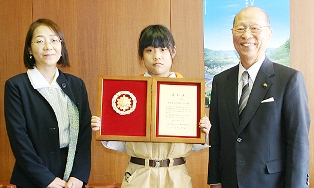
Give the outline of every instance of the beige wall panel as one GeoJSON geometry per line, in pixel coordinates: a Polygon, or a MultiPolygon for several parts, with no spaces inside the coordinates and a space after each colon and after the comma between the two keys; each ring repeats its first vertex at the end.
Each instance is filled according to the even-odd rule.
{"type": "Polygon", "coordinates": [[[290,0],[291,14],[291,41],[290,43],[291,67],[296,69],[302,72],[305,78],[307,89],[309,101],[309,106],[311,118],[311,126],[309,135],[310,143],[310,187],[314,187],[314,129],[313,125],[314,119],[314,87],[313,83],[314,77],[314,29],[314,0],[306,0],[294,1],[290,0]]]}
{"type": "MultiPolygon", "coordinates": [[[[202,0],[194,0],[184,1],[184,6],[181,0],[171,0],[171,28],[176,41],[177,55],[174,60],[173,71],[177,71],[181,73],[184,77],[199,78],[204,78],[204,60],[203,29],[203,7],[202,0]]],[[[209,153],[208,148],[202,151],[197,153],[193,151],[187,158],[187,162],[186,164],[188,172],[192,179],[193,186],[197,188],[201,188],[210,187],[207,183],[207,174],[209,157],[209,153]]]]}
{"type": "Polygon", "coordinates": [[[0,55],[0,59],[1,65],[0,72],[0,139],[0,181],[9,181],[15,160],[10,147],[5,126],[4,112],[3,105],[4,85],[6,80],[14,75],[25,71],[23,60],[24,42],[29,23],[31,23],[32,19],[31,4],[31,0],[25,0],[21,1],[17,0],[0,0],[2,8],[0,12],[0,32],[1,36],[0,55]]]}
{"type": "Polygon", "coordinates": [[[203,5],[202,0],[190,0],[182,2],[182,0],[171,0],[171,28],[176,41],[177,55],[174,60],[173,70],[182,73],[184,77],[199,78],[204,78],[204,56],[203,33],[203,5]]]}

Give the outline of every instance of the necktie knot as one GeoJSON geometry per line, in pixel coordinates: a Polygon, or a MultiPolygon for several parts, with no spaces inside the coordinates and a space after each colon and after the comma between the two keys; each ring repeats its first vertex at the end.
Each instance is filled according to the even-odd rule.
{"type": "Polygon", "coordinates": [[[243,87],[247,84],[248,84],[249,79],[249,75],[247,71],[245,71],[242,73],[242,77],[240,78],[242,78],[243,86],[241,87],[243,87]]]}

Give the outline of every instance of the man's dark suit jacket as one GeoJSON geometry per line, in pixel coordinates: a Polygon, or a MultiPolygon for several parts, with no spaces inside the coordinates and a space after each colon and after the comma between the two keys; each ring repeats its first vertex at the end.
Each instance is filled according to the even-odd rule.
{"type": "MultiPolygon", "coordinates": [[[[12,174],[11,183],[27,188],[45,187],[53,181],[57,175],[61,180],[64,174],[56,174],[60,169],[60,149],[58,123],[54,111],[48,102],[31,84],[26,73],[9,78],[5,84],[5,94],[4,99],[6,126],[12,150],[16,160],[12,174]]],[[[89,105],[87,92],[83,80],[72,75],[63,73],[59,69],[59,74],[57,82],[65,93],[76,105],[79,111],[79,132],[77,146],[74,163],[70,177],[75,177],[86,183],[89,177],[91,164],[91,132],[90,123],[91,113],[89,105]]]]}
{"type": "Polygon", "coordinates": [[[214,77],[212,91],[210,107],[210,119],[212,126],[210,133],[210,160],[208,178],[208,184],[222,183],[222,187],[227,188],[246,188],[250,187],[279,188],[285,187],[298,188],[308,187],[309,179],[309,144],[308,137],[310,122],[307,94],[304,79],[301,73],[295,70],[272,62],[266,57],[257,75],[246,107],[242,113],[242,121],[239,123],[238,108],[238,65],[219,74],[214,77]],[[262,102],[262,101],[273,97],[274,102],[262,102]]]}

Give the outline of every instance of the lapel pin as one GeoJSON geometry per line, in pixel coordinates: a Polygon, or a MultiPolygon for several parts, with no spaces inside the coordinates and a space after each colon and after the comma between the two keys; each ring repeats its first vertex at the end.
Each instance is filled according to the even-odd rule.
{"type": "Polygon", "coordinates": [[[263,88],[267,88],[267,83],[264,83],[263,86],[263,88]]]}

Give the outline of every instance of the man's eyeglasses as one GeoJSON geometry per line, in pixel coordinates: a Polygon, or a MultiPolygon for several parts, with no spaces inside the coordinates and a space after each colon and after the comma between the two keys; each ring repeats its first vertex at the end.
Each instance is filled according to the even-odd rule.
{"type": "Polygon", "coordinates": [[[261,33],[262,29],[265,27],[271,27],[269,26],[261,26],[257,24],[253,24],[255,25],[250,25],[249,27],[241,26],[236,26],[231,29],[234,33],[235,34],[243,34],[248,30],[253,34],[257,34],[261,33]]]}
{"type": "Polygon", "coordinates": [[[47,42],[52,45],[56,45],[61,43],[63,41],[60,39],[55,39],[47,40],[39,39],[35,41],[30,42],[33,44],[34,44],[38,46],[44,46],[47,42]]]}

